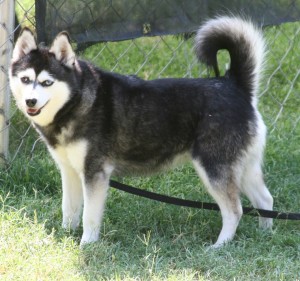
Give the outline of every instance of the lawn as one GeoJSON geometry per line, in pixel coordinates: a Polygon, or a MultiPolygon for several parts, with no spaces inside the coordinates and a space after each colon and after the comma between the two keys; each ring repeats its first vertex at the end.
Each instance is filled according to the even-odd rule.
{"type": "MultiPolygon", "coordinates": [[[[220,249],[212,251],[209,247],[216,239],[221,227],[221,218],[218,212],[177,207],[140,198],[112,189],[109,194],[100,241],[79,251],[79,243],[82,230],[70,233],[61,229],[61,190],[60,177],[55,165],[41,142],[34,143],[38,136],[32,129],[24,136],[29,125],[13,106],[12,111],[11,148],[12,160],[10,170],[0,171],[0,280],[219,280],[300,280],[300,222],[284,221],[275,221],[272,232],[259,231],[257,218],[243,216],[234,241],[220,249]]],[[[296,23],[266,28],[265,33],[269,48],[265,73],[261,87],[260,108],[269,130],[264,169],[266,182],[275,200],[275,209],[296,212],[300,210],[300,150],[299,146],[300,130],[299,118],[300,92],[299,62],[300,58],[300,24],[296,23]]],[[[192,49],[192,40],[183,43],[179,38],[170,36],[163,38],[146,38],[133,41],[94,45],[80,55],[90,60],[103,68],[126,74],[136,74],[145,79],[160,77],[188,77],[207,76],[206,71],[196,63],[192,49]]],[[[165,174],[144,178],[137,177],[117,179],[141,188],[187,199],[212,202],[191,166],[187,165],[165,174]]],[[[250,206],[247,200],[243,199],[244,206],[250,206]]]]}

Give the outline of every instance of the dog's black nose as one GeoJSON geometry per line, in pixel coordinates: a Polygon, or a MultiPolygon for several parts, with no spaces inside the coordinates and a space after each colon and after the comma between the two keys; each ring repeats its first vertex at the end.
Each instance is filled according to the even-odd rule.
{"type": "Polygon", "coordinates": [[[26,99],[26,101],[25,101],[27,106],[30,107],[34,107],[36,105],[37,101],[37,99],[26,99]]]}

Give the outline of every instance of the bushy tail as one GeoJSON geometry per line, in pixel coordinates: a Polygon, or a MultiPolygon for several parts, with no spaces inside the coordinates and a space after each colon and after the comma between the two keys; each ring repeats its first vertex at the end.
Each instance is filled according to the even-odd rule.
{"type": "Polygon", "coordinates": [[[259,84],[259,78],[263,62],[265,50],[265,44],[262,34],[251,22],[243,20],[239,18],[231,17],[221,17],[207,21],[198,31],[196,37],[195,48],[196,54],[199,60],[215,70],[217,77],[219,73],[217,58],[217,52],[222,49],[228,50],[231,61],[228,73],[229,77],[234,78],[241,89],[250,97],[255,97],[259,84]]]}

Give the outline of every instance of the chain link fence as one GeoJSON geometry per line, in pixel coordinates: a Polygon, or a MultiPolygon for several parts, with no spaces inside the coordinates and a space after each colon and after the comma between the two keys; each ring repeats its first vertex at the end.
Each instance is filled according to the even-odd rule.
{"type": "Polygon", "coordinates": [[[8,156],[8,146],[9,134],[8,123],[9,103],[9,91],[8,84],[7,80],[8,74],[9,61],[11,53],[13,41],[11,36],[12,32],[13,21],[11,16],[13,12],[13,6],[11,2],[7,1],[0,1],[0,59],[0,165],[3,165],[8,156]]]}
{"type": "MultiPolygon", "coordinates": [[[[265,26],[265,34],[269,48],[263,82],[261,86],[260,103],[260,108],[269,129],[269,138],[274,142],[285,136],[288,140],[298,141],[300,137],[300,116],[299,112],[300,100],[300,22],[295,22],[274,26],[265,26]]],[[[193,53],[193,41],[186,33],[182,36],[167,35],[132,39],[120,42],[105,42],[94,44],[76,45],[81,57],[86,58],[102,68],[124,74],[135,74],[145,79],[149,79],[161,77],[192,77],[207,76],[208,72],[203,66],[199,65],[193,53]]],[[[9,103],[8,70],[8,65],[12,50],[14,40],[23,26],[28,26],[36,30],[36,8],[33,0],[15,0],[15,8],[12,0],[0,0],[1,15],[0,20],[0,49],[1,59],[0,68],[0,158],[10,164],[21,155],[26,155],[30,156],[37,142],[38,137],[29,124],[17,109],[14,103],[9,103]]],[[[151,30],[151,26],[145,22],[141,32],[147,35],[151,30]]],[[[110,9],[119,14],[118,7],[114,7],[111,0],[110,9]]],[[[300,11],[295,3],[294,13],[299,16],[300,11]]],[[[61,19],[67,21],[76,15],[66,15],[66,19],[61,19]]],[[[81,5],[87,4],[88,1],[82,1],[81,5]]]]}

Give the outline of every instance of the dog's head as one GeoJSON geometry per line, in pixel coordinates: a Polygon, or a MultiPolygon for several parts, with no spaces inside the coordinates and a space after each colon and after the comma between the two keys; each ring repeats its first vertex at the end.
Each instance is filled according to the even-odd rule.
{"type": "Polygon", "coordinates": [[[75,75],[77,64],[75,54],[71,46],[68,34],[65,31],[57,35],[50,48],[43,47],[37,45],[34,35],[29,28],[24,28],[17,41],[14,49],[9,73],[10,77],[10,86],[18,106],[29,119],[40,126],[47,126],[53,121],[56,114],[70,98],[71,92],[74,85],[75,75]]]}

